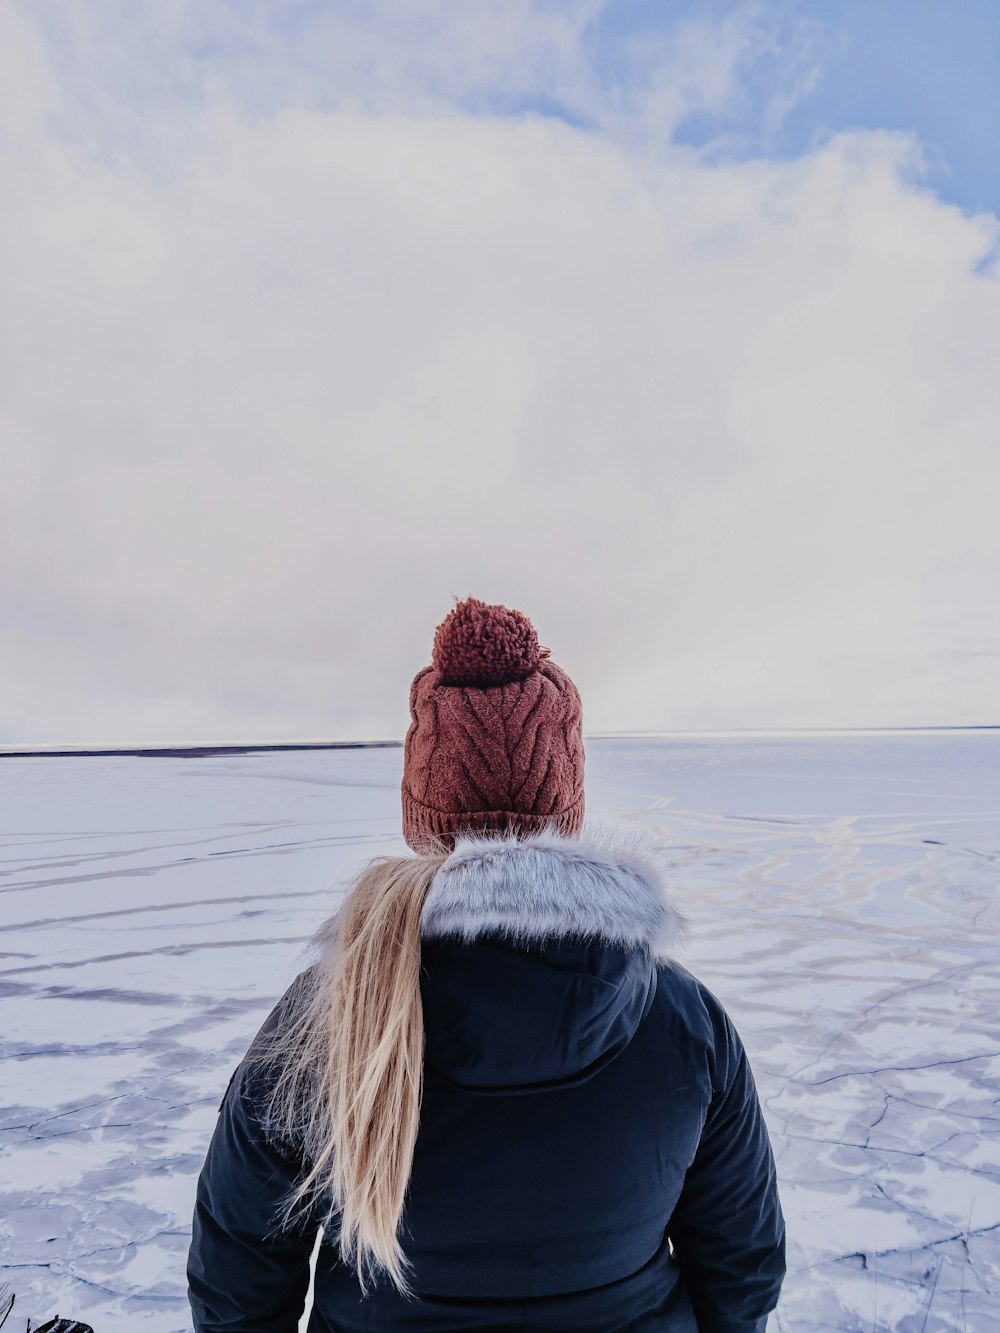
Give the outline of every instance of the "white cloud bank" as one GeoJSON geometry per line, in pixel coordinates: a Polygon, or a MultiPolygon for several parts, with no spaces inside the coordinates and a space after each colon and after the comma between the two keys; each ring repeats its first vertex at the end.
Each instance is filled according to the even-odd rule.
{"type": "MultiPolygon", "coordinates": [[[[650,74],[634,107],[620,94],[603,124],[467,111],[438,75],[393,74],[394,45],[377,77],[406,92],[372,107],[348,81],[343,106],[288,94],[294,52],[281,49],[278,105],[255,113],[214,72],[184,104],[117,100],[112,72],[84,92],[94,34],[76,34],[74,60],[12,8],[3,11],[4,326],[1,742],[94,744],[404,734],[408,680],[429,658],[433,628],[460,595],[521,607],[583,692],[586,729],[998,723],[1000,570],[1000,280],[985,258],[1000,236],[996,218],[967,216],[919,187],[920,145],[905,135],[867,130],[838,136],[799,160],[709,165],[661,132],[700,97],[721,97],[736,75],[747,28],[685,39],[690,93],[650,120],[658,79],[650,74]],[[160,144],[155,169],[142,170],[140,148],[160,144]]],[[[580,54],[590,5],[559,26],[544,6],[518,7],[537,70],[521,93],[555,71],[581,115],[601,105],[580,54]]],[[[464,7],[425,6],[436,22],[464,7]]]]}

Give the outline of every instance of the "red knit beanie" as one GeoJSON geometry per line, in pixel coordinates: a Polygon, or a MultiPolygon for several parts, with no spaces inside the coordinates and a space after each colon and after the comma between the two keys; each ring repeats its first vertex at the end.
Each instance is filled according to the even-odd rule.
{"type": "Polygon", "coordinates": [[[581,698],[575,685],[540,646],[534,626],[521,612],[470,597],[456,605],[435,631],[431,665],[416,673],[409,695],[411,722],[405,739],[402,789],[403,835],[410,848],[419,852],[438,843],[451,850],[457,831],[535,831],[549,825],[566,834],[579,833],[584,817],[584,757],[581,698]]]}

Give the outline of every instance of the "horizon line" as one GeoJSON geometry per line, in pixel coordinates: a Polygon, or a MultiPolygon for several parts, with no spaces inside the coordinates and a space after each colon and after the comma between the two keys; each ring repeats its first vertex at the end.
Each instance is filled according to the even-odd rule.
{"type": "MultiPolygon", "coordinates": [[[[403,747],[404,738],[373,738],[369,739],[344,739],[261,741],[227,741],[105,746],[37,745],[0,745],[0,758],[27,757],[91,757],[110,756],[199,757],[215,754],[237,754],[272,751],[295,751],[320,749],[377,748],[403,747]]],[[[685,737],[791,736],[1000,731],[1000,724],[931,724],[902,726],[681,729],[644,729],[583,732],[584,740],[685,737]]]]}

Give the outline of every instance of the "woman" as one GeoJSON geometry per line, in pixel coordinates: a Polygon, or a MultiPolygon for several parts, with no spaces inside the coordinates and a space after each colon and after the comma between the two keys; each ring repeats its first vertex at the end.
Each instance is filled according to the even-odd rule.
{"type": "Polygon", "coordinates": [[[363,1330],[563,1330],[605,1332],[761,1333],[784,1277],[784,1228],[767,1131],[741,1040],[719,1001],[672,956],[685,926],[666,893],[669,853],[648,831],[612,823],[584,825],[584,754],[579,693],[520,612],[470,599],[456,605],[436,631],[431,662],[412,681],[402,789],[403,834],[415,857],[378,857],[361,872],[341,908],[318,936],[316,962],[294,980],[233,1074],[199,1181],[188,1272],[196,1333],[294,1333],[302,1314],[314,1242],[322,1226],[309,1333],[359,1333],[363,1330]]]}

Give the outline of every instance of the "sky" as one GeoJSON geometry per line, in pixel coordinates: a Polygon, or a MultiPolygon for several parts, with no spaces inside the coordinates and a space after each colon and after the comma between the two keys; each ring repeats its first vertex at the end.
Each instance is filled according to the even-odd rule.
{"type": "Polygon", "coordinates": [[[120,745],[403,737],[411,676],[429,661],[434,627],[466,595],[522,609],[582,693],[585,732],[1000,724],[1000,523],[1000,161],[1000,9],[990,0],[807,4],[569,0],[371,0],[351,2],[0,0],[0,118],[4,181],[0,425],[0,744],[120,745]]]}

